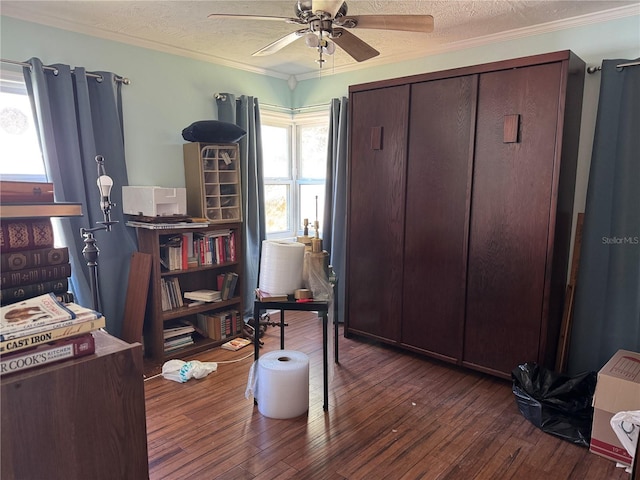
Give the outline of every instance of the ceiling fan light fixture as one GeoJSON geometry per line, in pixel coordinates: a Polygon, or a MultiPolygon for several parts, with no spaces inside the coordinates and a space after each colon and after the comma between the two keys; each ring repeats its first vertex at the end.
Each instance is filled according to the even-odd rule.
{"type": "Polygon", "coordinates": [[[318,36],[313,33],[309,33],[305,35],[305,43],[308,47],[312,48],[316,48],[320,45],[320,41],[318,37],[318,36]]]}
{"type": "Polygon", "coordinates": [[[334,43],[325,40],[325,45],[323,45],[323,52],[327,54],[328,55],[333,55],[335,52],[335,48],[336,48],[334,43]]]}

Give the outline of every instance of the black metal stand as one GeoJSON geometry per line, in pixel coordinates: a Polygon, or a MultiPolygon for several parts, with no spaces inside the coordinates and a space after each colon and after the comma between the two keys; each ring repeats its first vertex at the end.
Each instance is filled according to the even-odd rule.
{"type": "Polygon", "coordinates": [[[106,176],[104,165],[104,159],[101,155],[97,155],[95,159],[97,166],[98,181],[97,182],[101,195],[101,206],[103,213],[104,221],[95,223],[99,226],[91,228],[81,228],[80,233],[85,244],[82,253],[86,261],[90,271],[90,285],[92,296],[93,309],[100,312],[99,297],[98,277],[97,273],[99,250],[96,244],[96,240],[93,233],[97,231],[111,231],[111,226],[118,223],[118,221],[111,221],[110,213],[111,207],[116,205],[110,201],[110,191],[113,183],[110,177],[106,176]],[[102,179],[108,180],[106,191],[103,191],[102,179]]]}
{"type": "Polygon", "coordinates": [[[82,251],[83,256],[89,268],[90,274],[90,285],[92,297],[92,308],[96,311],[100,311],[99,300],[98,278],[97,273],[99,250],[96,244],[96,240],[92,232],[104,230],[110,231],[112,225],[119,222],[107,220],[104,222],[97,222],[100,226],[89,229],[83,228],[80,229],[80,233],[84,241],[85,245],[82,251]]]}
{"type": "MultiPolygon", "coordinates": [[[[259,320],[261,311],[270,310],[280,310],[280,324],[281,330],[280,347],[284,350],[284,326],[285,328],[284,315],[284,311],[317,311],[323,322],[322,328],[323,338],[323,407],[324,411],[328,411],[328,353],[327,349],[328,335],[328,320],[329,302],[325,301],[314,301],[301,303],[293,301],[269,301],[263,302],[256,300],[254,303],[254,318],[259,320]]],[[[334,317],[335,346],[334,344],[334,360],[337,365],[338,362],[338,324],[334,317]]],[[[259,358],[259,343],[254,341],[254,359],[256,362],[259,358]]]]}

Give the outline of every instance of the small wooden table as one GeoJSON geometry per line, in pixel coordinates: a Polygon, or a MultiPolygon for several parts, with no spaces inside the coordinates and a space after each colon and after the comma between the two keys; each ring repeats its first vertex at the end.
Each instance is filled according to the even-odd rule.
{"type": "MultiPolygon", "coordinates": [[[[254,317],[256,324],[256,337],[260,336],[258,327],[261,311],[270,310],[280,310],[280,348],[284,350],[284,330],[285,326],[284,315],[284,311],[317,311],[323,322],[323,379],[324,395],[323,410],[328,411],[328,351],[327,347],[328,339],[328,321],[329,301],[323,301],[297,302],[295,301],[262,301],[256,300],[254,303],[254,317]]],[[[334,317],[334,361],[338,364],[338,323],[334,317]]],[[[259,357],[260,343],[257,337],[254,343],[254,358],[256,362],[259,357]]]]}

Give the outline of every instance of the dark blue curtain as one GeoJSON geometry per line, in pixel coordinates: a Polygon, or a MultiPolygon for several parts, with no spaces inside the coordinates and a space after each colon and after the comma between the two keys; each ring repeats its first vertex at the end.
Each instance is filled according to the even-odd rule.
{"type": "Polygon", "coordinates": [[[630,60],[605,60],[602,64],[600,93],[584,220],[581,254],[577,281],[573,323],[569,355],[569,372],[574,373],[600,369],[618,349],[640,351],[640,66],[616,67],[630,60]]]}
{"type": "Polygon", "coordinates": [[[81,253],[84,245],[80,232],[81,227],[92,228],[103,218],[97,184],[97,155],[103,155],[106,172],[113,180],[112,201],[117,205],[112,211],[112,220],[119,221],[110,232],[96,232],[95,236],[100,252],[98,262],[99,308],[106,318],[108,332],[119,337],[121,331],[131,254],[136,250],[135,232],[125,226],[121,207],[122,203],[121,187],[128,184],[125,162],[121,91],[121,84],[111,72],[95,72],[100,78],[88,77],[84,68],[58,64],[53,66],[56,70],[44,69],[40,59],[32,58],[27,62],[32,66],[24,68],[25,81],[33,109],[48,180],[54,183],[55,199],[59,202],[78,202],[82,204],[83,217],[60,219],[59,224],[62,235],[56,242],[69,248],[72,270],[71,288],[78,304],[93,307],[89,276],[90,272],[81,253]]]}
{"type": "Polygon", "coordinates": [[[337,321],[342,322],[344,318],[345,292],[344,282],[346,259],[346,213],[348,138],[348,101],[346,97],[331,100],[325,192],[323,247],[330,255],[330,262],[337,276],[337,287],[334,293],[334,302],[336,302],[337,321]]]}
{"type": "Polygon", "coordinates": [[[226,93],[216,95],[218,114],[218,120],[234,123],[244,129],[247,133],[239,142],[241,165],[241,185],[243,201],[243,229],[244,277],[243,281],[244,309],[244,317],[253,316],[253,304],[255,296],[255,289],[258,285],[260,258],[262,241],[266,239],[266,232],[264,200],[263,169],[260,113],[258,99],[251,96],[240,96],[237,100],[235,95],[226,93]]]}

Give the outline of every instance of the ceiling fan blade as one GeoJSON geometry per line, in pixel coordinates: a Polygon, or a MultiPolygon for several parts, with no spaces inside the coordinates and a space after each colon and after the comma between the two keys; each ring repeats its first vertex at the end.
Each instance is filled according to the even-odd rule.
{"type": "Polygon", "coordinates": [[[313,13],[318,11],[322,11],[328,13],[331,18],[335,18],[335,16],[338,12],[344,2],[343,0],[312,0],[312,4],[311,9],[313,13]]]}
{"type": "Polygon", "coordinates": [[[232,14],[209,14],[208,17],[213,19],[217,18],[222,19],[232,19],[255,20],[265,20],[276,21],[299,24],[303,22],[296,18],[274,16],[256,15],[232,14]]]}
{"type": "Polygon", "coordinates": [[[252,56],[261,56],[270,55],[275,53],[302,37],[302,35],[308,32],[308,29],[302,29],[284,36],[268,45],[253,53],[252,56]]]}
{"type": "Polygon", "coordinates": [[[339,28],[334,28],[331,40],[357,61],[360,62],[364,61],[379,55],[379,52],[362,40],[345,29],[339,28]]]}
{"type": "Polygon", "coordinates": [[[350,20],[354,20],[357,28],[391,30],[429,33],[433,31],[434,25],[434,21],[432,15],[370,15],[352,16],[350,15],[343,19],[339,22],[348,28],[350,20]]]}

